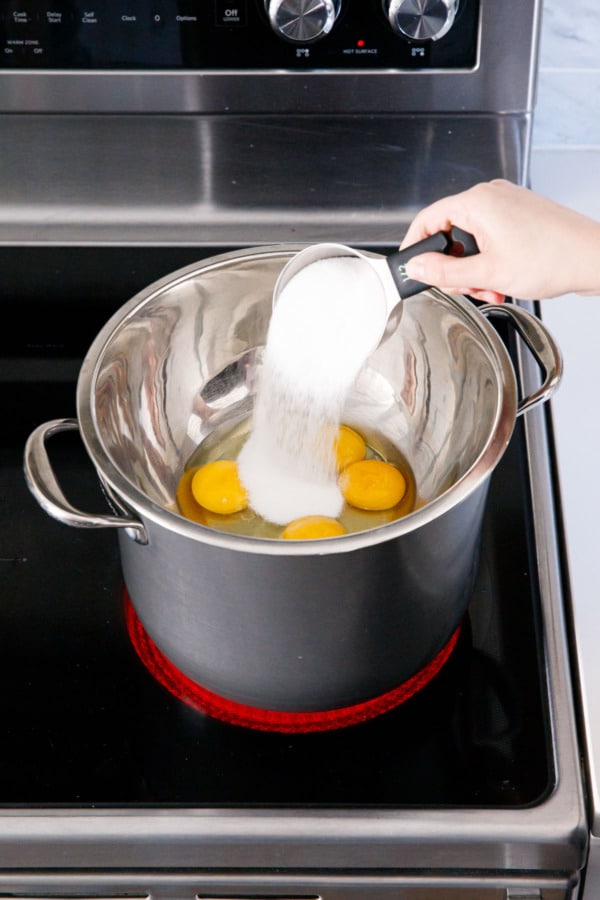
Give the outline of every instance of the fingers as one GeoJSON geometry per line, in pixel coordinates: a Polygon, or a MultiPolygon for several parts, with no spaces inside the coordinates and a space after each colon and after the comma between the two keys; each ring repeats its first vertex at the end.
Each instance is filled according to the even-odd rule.
{"type": "Polygon", "coordinates": [[[414,257],[406,263],[406,272],[410,278],[427,284],[440,286],[445,285],[483,284],[487,285],[488,281],[481,265],[479,256],[464,258],[450,256],[440,253],[426,253],[414,257]]]}
{"type": "MultiPolygon", "coordinates": [[[[473,288],[466,288],[456,291],[456,293],[465,294],[475,299],[489,304],[498,305],[502,304],[506,298],[504,294],[493,291],[473,288]]],[[[445,289],[449,293],[454,293],[453,289],[445,289]]]]}
{"type": "Polygon", "coordinates": [[[486,277],[485,264],[480,257],[459,258],[445,255],[440,253],[427,253],[414,257],[406,263],[406,272],[412,279],[431,285],[439,286],[451,293],[465,293],[485,302],[499,304],[505,299],[505,294],[492,288],[481,289],[473,287],[469,288],[450,287],[458,285],[468,285],[489,284],[489,277],[486,277]]]}
{"type": "Polygon", "coordinates": [[[481,182],[464,191],[441,198],[423,209],[415,216],[406,233],[401,245],[402,249],[439,231],[449,232],[454,225],[473,235],[479,244],[480,231],[494,209],[498,210],[498,204],[508,203],[511,209],[522,197],[525,189],[503,179],[495,179],[489,182],[481,182]]]}
{"type": "Polygon", "coordinates": [[[443,201],[439,201],[424,209],[413,219],[400,245],[400,249],[410,246],[425,238],[442,231],[449,232],[453,224],[461,225],[448,216],[448,206],[452,198],[447,198],[443,201]]]}

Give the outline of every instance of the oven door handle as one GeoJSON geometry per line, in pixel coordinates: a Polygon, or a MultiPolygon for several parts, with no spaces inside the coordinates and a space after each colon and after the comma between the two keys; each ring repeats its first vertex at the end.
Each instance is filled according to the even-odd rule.
{"type": "Polygon", "coordinates": [[[86,513],[74,506],[68,501],[58,483],[47,452],[46,443],[49,438],[61,432],[79,430],[78,421],[66,418],[53,420],[40,425],[30,435],[25,446],[24,461],[24,472],[28,487],[40,506],[52,517],[66,525],[83,528],[103,528],[108,527],[125,528],[129,536],[138,543],[147,544],[147,536],[145,526],[130,513],[120,509],[118,515],[86,513]]]}

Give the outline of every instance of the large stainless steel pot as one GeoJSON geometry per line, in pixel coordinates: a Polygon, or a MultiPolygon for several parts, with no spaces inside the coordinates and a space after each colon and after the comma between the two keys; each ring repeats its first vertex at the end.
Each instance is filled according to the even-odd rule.
{"type": "Polygon", "coordinates": [[[231,701],[263,709],[295,712],[329,710],[361,703],[389,691],[419,671],[446,644],[466,612],[476,570],[481,524],[489,479],[510,438],[517,414],[548,396],[560,379],[560,353],[537,318],[511,305],[477,309],[468,300],[432,290],[403,301],[399,321],[370,358],[348,402],[345,420],[367,431],[376,430],[397,446],[411,463],[423,506],[402,519],[373,530],[322,541],[295,542],[252,538],[218,532],[182,518],[175,509],[175,489],[188,457],[215,428],[251,413],[256,373],[270,318],[273,287],[282,267],[299,248],[285,245],[225,254],[186,268],[150,286],[116,313],[96,338],[83,363],[77,389],[78,420],[57,420],[40,426],[28,439],[24,469],[32,492],[46,512],[67,524],[84,527],[118,527],[124,578],[140,621],[163,654],[197,684],[231,701]],[[64,497],[49,463],[45,441],[56,431],[76,427],[115,507],[114,515],[98,516],[76,510],[64,497]],[[501,340],[487,318],[492,315],[506,316],[525,338],[545,373],[542,386],[519,404],[513,366],[501,340]]]}

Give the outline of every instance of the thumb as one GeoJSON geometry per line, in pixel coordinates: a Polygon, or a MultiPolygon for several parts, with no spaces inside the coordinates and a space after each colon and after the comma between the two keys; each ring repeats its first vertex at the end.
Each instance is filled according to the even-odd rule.
{"type": "Polygon", "coordinates": [[[454,257],[439,253],[426,253],[413,257],[406,263],[405,268],[407,274],[410,278],[430,285],[449,288],[467,285],[488,288],[493,286],[484,283],[480,256],[476,255],[472,257],[454,257]]]}

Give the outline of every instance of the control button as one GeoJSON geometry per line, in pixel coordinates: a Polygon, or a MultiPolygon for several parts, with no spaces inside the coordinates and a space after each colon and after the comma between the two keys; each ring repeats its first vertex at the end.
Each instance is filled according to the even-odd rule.
{"type": "Polygon", "coordinates": [[[5,16],[6,26],[11,29],[11,33],[17,33],[17,29],[27,29],[34,25],[35,15],[32,9],[26,6],[17,6],[10,10],[6,11],[5,16]]]}
{"type": "Polygon", "coordinates": [[[73,20],[73,11],[62,4],[55,4],[39,12],[39,20],[41,25],[56,26],[65,24],[73,20]]]}
{"type": "Polygon", "coordinates": [[[32,63],[42,64],[44,54],[45,53],[44,48],[38,40],[25,41],[24,53],[24,57],[28,62],[32,63]]]}
{"type": "Polygon", "coordinates": [[[132,10],[122,10],[119,14],[119,21],[124,24],[128,24],[130,23],[135,24],[138,20],[138,16],[136,12],[132,10]]]}
{"type": "Polygon", "coordinates": [[[215,0],[215,22],[218,27],[243,27],[247,25],[247,15],[246,0],[215,0]]]}
{"type": "Polygon", "coordinates": [[[97,8],[91,6],[80,9],[78,20],[82,25],[89,26],[97,26],[99,23],[99,17],[97,8]]]}
{"type": "Polygon", "coordinates": [[[34,15],[31,10],[24,8],[16,8],[7,12],[7,21],[15,24],[24,25],[32,24],[34,20],[34,15]]]}
{"type": "Polygon", "coordinates": [[[175,21],[180,24],[187,25],[194,25],[198,23],[199,17],[196,3],[191,0],[180,0],[179,5],[178,3],[179,10],[175,17],[175,21]]]}
{"type": "Polygon", "coordinates": [[[2,48],[2,58],[5,63],[10,64],[16,64],[21,62],[23,58],[24,48],[22,40],[7,40],[5,44],[2,48]]]}
{"type": "Polygon", "coordinates": [[[294,43],[308,44],[325,36],[330,32],[336,20],[340,10],[340,0],[265,0],[265,6],[272,29],[282,37],[294,43]]]}
{"type": "Polygon", "coordinates": [[[161,5],[157,4],[152,4],[149,11],[149,24],[152,29],[161,29],[167,24],[167,16],[165,8],[161,5]]]}
{"type": "Polygon", "coordinates": [[[443,37],[453,25],[460,0],[383,0],[383,4],[391,26],[396,33],[415,41],[436,41],[443,37]]]}

